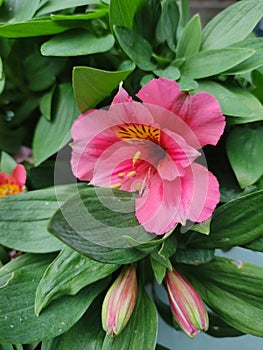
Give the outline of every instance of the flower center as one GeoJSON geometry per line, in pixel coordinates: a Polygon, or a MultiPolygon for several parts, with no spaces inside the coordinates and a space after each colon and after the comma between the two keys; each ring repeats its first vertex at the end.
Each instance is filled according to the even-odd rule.
{"type": "Polygon", "coordinates": [[[4,184],[0,185],[0,198],[11,195],[16,194],[21,192],[19,186],[16,184],[4,184]]]}
{"type": "Polygon", "coordinates": [[[158,144],[160,141],[160,129],[156,128],[156,127],[140,124],[130,124],[132,125],[119,126],[118,130],[115,131],[116,136],[126,141],[138,139],[143,140],[148,140],[158,144]]]}

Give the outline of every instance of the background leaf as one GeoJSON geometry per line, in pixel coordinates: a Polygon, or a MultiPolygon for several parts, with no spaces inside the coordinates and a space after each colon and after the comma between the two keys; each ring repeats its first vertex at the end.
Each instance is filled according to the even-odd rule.
{"type": "Polygon", "coordinates": [[[188,58],[192,56],[198,52],[201,44],[201,23],[199,15],[197,14],[189,21],[183,30],[177,44],[176,50],[177,56],[175,57],[180,58],[188,58]]]}
{"type": "Polygon", "coordinates": [[[58,86],[54,98],[54,109],[52,115],[51,122],[44,117],[41,117],[36,127],[33,142],[33,152],[35,160],[35,164],[38,165],[58,151],[70,141],[71,137],[69,132],[73,122],[78,117],[78,111],[74,99],[72,88],[69,83],[65,83],[58,86]]]}
{"type": "Polygon", "coordinates": [[[250,49],[228,48],[223,49],[218,49],[212,50],[202,51],[191,57],[182,65],[181,70],[181,74],[189,76],[194,79],[199,79],[204,78],[218,74],[227,70],[235,66],[254,54],[255,51],[250,49]]]}
{"type": "Polygon", "coordinates": [[[89,109],[94,107],[100,102],[111,94],[114,89],[118,86],[120,82],[124,80],[133,72],[134,66],[130,69],[121,71],[110,72],[110,71],[101,70],[89,67],[75,67],[73,71],[73,84],[74,92],[76,100],[78,107],[82,113],[89,109]]]}
{"type": "Polygon", "coordinates": [[[242,40],[246,38],[252,31],[263,15],[263,0],[250,0],[248,1],[241,1],[227,8],[211,20],[206,26],[203,31],[202,48],[203,50],[212,49],[220,49],[242,40]]]}
{"type": "Polygon", "coordinates": [[[143,37],[138,34],[127,28],[118,26],[114,26],[114,32],[117,40],[119,44],[128,57],[141,69],[147,71],[155,69],[157,67],[151,62],[151,58],[153,53],[152,49],[150,45],[143,37]]]}
{"type": "Polygon", "coordinates": [[[92,304],[87,311],[82,317],[75,325],[62,335],[50,340],[43,340],[41,350],[70,350],[74,349],[83,350],[98,350],[102,349],[103,341],[105,336],[105,332],[101,326],[101,300],[97,298],[92,304]]]}
{"type": "Polygon", "coordinates": [[[262,141],[263,137],[263,127],[261,126],[253,127],[245,126],[240,126],[232,129],[229,133],[227,138],[226,147],[228,158],[239,183],[240,187],[244,189],[248,186],[256,182],[263,174],[263,164],[260,160],[262,156],[263,152],[263,145],[262,141]]]}
{"type": "Polygon", "coordinates": [[[1,152],[1,158],[0,167],[0,171],[9,174],[11,174],[14,169],[15,168],[17,164],[15,160],[8,154],[4,152],[1,152]]]}
{"type": "MultiPolygon", "coordinates": [[[[31,265],[15,270],[12,275],[7,284],[0,289],[0,309],[2,310],[0,318],[0,326],[1,330],[0,339],[0,343],[19,343],[26,344],[40,341],[45,338],[50,338],[58,336],[73,326],[81,317],[99,293],[105,288],[106,282],[104,280],[85,288],[79,293],[73,297],[65,297],[52,303],[38,318],[34,313],[34,306],[35,292],[40,278],[50,261],[50,257],[43,255],[38,257],[38,265],[35,264],[33,270],[31,265]],[[23,293],[21,293],[21,286],[23,286],[23,293]]],[[[0,276],[6,273],[2,268],[0,276]]]]}
{"type": "Polygon", "coordinates": [[[2,6],[1,5],[0,18],[0,22],[20,22],[32,19],[35,13],[38,8],[40,1],[41,0],[33,0],[35,1],[27,0],[5,0],[2,6]]]}
{"type": "Polygon", "coordinates": [[[40,16],[51,13],[61,10],[77,6],[90,5],[94,4],[98,4],[101,2],[98,0],[63,0],[63,3],[59,0],[47,0],[40,8],[37,13],[38,16],[40,16]]]}
{"type": "Polygon", "coordinates": [[[17,195],[1,198],[0,205],[0,243],[10,248],[27,252],[42,253],[55,251],[59,250],[63,247],[62,243],[47,232],[47,224],[49,219],[57,209],[59,205],[58,203],[57,196],[58,194],[60,200],[64,201],[72,196],[76,191],[76,185],[60,186],[53,188],[27,192],[17,195]]]}
{"type": "Polygon", "coordinates": [[[115,25],[122,26],[132,29],[134,16],[137,10],[143,5],[144,1],[145,0],[135,0],[131,1],[121,0],[111,0],[110,3],[110,24],[113,29],[114,24],[115,25]]]}
{"type": "Polygon", "coordinates": [[[48,267],[44,273],[40,281],[36,291],[35,310],[37,317],[43,309],[52,301],[64,295],[74,295],[84,287],[93,283],[106,277],[116,270],[120,266],[115,264],[107,264],[98,262],[86,257],[85,257],[68,247],[65,247],[53,262],[48,267]]]}
{"type": "Polygon", "coordinates": [[[99,38],[92,34],[88,31],[79,29],[75,29],[59,35],[53,37],[41,46],[41,51],[42,55],[47,56],[77,56],[94,54],[102,52],[106,52],[112,48],[114,44],[114,38],[110,33],[106,36],[99,38]]]}

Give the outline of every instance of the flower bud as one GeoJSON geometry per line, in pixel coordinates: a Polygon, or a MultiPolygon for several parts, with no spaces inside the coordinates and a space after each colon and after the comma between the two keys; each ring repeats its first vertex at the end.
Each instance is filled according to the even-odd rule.
{"type": "Polygon", "coordinates": [[[102,324],[103,328],[106,332],[112,336],[118,335],[121,332],[128,322],[131,316],[136,303],[137,295],[138,291],[137,287],[137,283],[136,270],[134,266],[126,266],[112,285],[108,291],[103,302],[102,309],[102,324]]]}
{"type": "Polygon", "coordinates": [[[166,270],[166,274],[165,281],[171,309],[175,319],[182,330],[191,338],[202,331],[208,329],[208,315],[204,304],[201,298],[197,292],[193,287],[183,276],[173,269],[173,271],[166,270]]]}

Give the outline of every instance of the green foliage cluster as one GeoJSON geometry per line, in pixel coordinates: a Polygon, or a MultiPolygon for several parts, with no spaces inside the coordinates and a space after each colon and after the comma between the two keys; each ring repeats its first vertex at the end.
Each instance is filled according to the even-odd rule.
{"type": "Polygon", "coordinates": [[[255,37],[252,30],[263,16],[263,0],[243,0],[228,8],[214,18],[203,29],[199,15],[189,18],[188,1],[164,0],[0,0],[0,144],[1,156],[0,171],[9,172],[14,166],[13,157],[23,145],[33,149],[33,162],[26,163],[28,192],[3,198],[0,202],[0,283],[0,347],[4,350],[34,350],[37,346],[43,350],[106,349],[163,349],[157,343],[157,310],[167,322],[176,327],[167,306],[153,290],[153,299],[144,290],[144,284],[162,283],[166,269],[175,264],[189,278],[211,310],[209,334],[218,337],[241,335],[245,333],[263,337],[262,267],[216,256],[216,249],[228,250],[237,246],[263,253],[263,165],[262,161],[263,111],[263,38],[255,37]],[[110,203],[130,200],[129,193],[121,194],[104,189],[96,190],[83,184],[54,184],[55,167],[66,168],[65,160],[56,158],[57,153],[70,143],[70,128],[80,112],[109,104],[121,80],[131,95],[153,77],[163,77],[178,81],[180,88],[193,94],[203,91],[209,92],[217,98],[227,121],[227,127],[218,147],[204,149],[208,165],[220,181],[221,203],[208,223],[193,226],[183,235],[178,227],[170,234],[149,241],[147,233],[137,223],[134,214],[117,215],[102,207],[101,198],[110,203]],[[139,276],[139,295],[132,317],[124,331],[116,338],[109,338],[101,328],[100,311],[103,294],[122,264],[136,263],[139,276]],[[132,243],[130,247],[113,248],[123,227],[131,229],[129,235],[121,238],[132,243]],[[80,213],[81,205],[98,220],[87,227],[80,213]],[[97,242],[105,240],[105,234],[115,238],[111,245],[101,245],[91,240],[92,235],[96,235],[97,242]],[[8,262],[9,249],[25,252],[22,256],[8,262]],[[67,211],[75,218],[74,226],[65,219],[67,211]]]}

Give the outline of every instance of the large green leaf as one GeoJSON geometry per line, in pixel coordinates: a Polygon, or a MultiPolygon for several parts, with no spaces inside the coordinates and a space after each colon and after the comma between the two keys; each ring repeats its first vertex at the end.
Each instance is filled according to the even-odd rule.
{"type": "Polygon", "coordinates": [[[166,39],[167,43],[171,50],[175,51],[176,49],[177,29],[180,16],[178,7],[176,1],[172,0],[164,0],[162,3],[162,14],[160,20],[160,24],[162,32],[163,30],[165,41],[166,39]]]}
{"type": "Polygon", "coordinates": [[[54,339],[48,340],[43,340],[41,350],[71,350],[75,349],[80,350],[101,350],[102,348],[105,333],[101,326],[101,302],[100,298],[96,299],[83,316],[73,327],[62,335],[54,339]]]}
{"type": "Polygon", "coordinates": [[[137,302],[134,310],[132,316],[127,325],[124,329],[118,336],[114,337],[106,336],[104,343],[101,350],[136,350],[141,349],[154,350],[156,345],[157,331],[158,327],[157,312],[154,304],[145,291],[139,288],[137,302]]]}
{"type": "Polygon", "coordinates": [[[100,102],[111,94],[121,81],[125,80],[128,75],[131,74],[134,69],[134,65],[131,69],[120,71],[111,72],[109,71],[101,70],[89,67],[75,67],[73,71],[73,84],[74,92],[77,104],[81,112],[85,112],[89,109],[94,107],[100,102]]]}
{"type": "Polygon", "coordinates": [[[117,40],[119,44],[128,57],[140,68],[145,71],[154,70],[157,66],[151,62],[151,58],[153,53],[151,46],[143,37],[138,34],[127,28],[118,26],[114,26],[114,31],[117,40]]]}
{"type": "Polygon", "coordinates": [[[204,29],[203,32],[202,48],[205,50],[210,49],[220,49],[245,39],[248,35],[252,31],[263,15],[263,0],[244,0],[246,1],[241,1],[229,7],[220,13],[209,22],[204,29]]]}
{"type": "Polygon", "coordinates": [[[252,127],[250,126],[240,126],[232,129],[229,133],[227,138],[226,147],[226,151],[231,165],[241,188],[245,188],[250,185],[256,182],[263,174],[263,162],[260,161],[263,153],[263,145],[262,141],[263,137],[263,126],[252,127]]]}
{"type": "Polygon", "coordinates": [[[2,25],[0,27],[0,36],[8,38],[19,38],[32,37],[49,35],[61,33],[71,28],[70,27],[68,22],[67,25],[58,23],[54,21],[47,19],[42,19],[34,20],[36,19],[28,21],[19,23],[13,23],[2,25]]]}
{"type": "Polygon", "coordinates": [[[47,224],[49,219],[57,209],[59,205],[56,196],[58,195],[61,202],[66,200],[76,193],[76,185],[59,186],[52,188],[42,190],[32,191],[2,198],[0,201],[0,243],[10,248],[29,252],[40,253],[55,251],[62,248],[63,244],[47,232],[47,224]]]}
{"type": "Polygon", "coordinates": [[[176,254],[174,258],[177,263],[189,264],[193,265],[197,265],[209,262],[209,261],[213,260],[214,256],[214,249],[177,249],[176,254]]]}
{"type": "Polygon", "coordinates": [[[260,252],[263,252],[263,234],[260,236],[255,240],[244,245],[245,248],[260,252]]]}
{"type": "Polygon", "coordinates": [[[242,245],[254,240],[262,234],[263,224],[263,211],[260,210],[263,197],[263,191],[258,191],[253,193],[252,193],[233,200],[226,203],[220,207],[215,211],[211,221],[211,228],[209,236],[199,235],[194,237],[191,241],[191,246],[209,248],[218,248],[227,249],[238,245],[242,245]]]}
{"type": "MultiPolygon", "coordinates": [[[[142,243],[151,241],[155,236],[151,234],[146,233],[143,228],[138,222],[134,215],[134,202],[130,193],[126,192],[100,188],[89,188],[81,191],[75,196],[70,199],[55,213],[50,222],[49,227],[50,232],[67,244],[84,255],[88,256],[99,261],[113,263],[128,263],[139,260],[151,251],[154,247],[143,248],[139,246],[142,243]]],[[[156,244],[160,243],[157,239],[156,244]]]]}
{"type": "Polygon", "coordinates": [[[236,74],[245,73],[251,71],[260,67],[263,66],[263,62],[262,58],[263,52],[263,40],[262,36],[257,38],[249,38],[236,44],[232,46],[234,47],[247,48],[255,50],[255,54],[243,62],[239,64],[235,67],[226,72],[225,74],[236,74]]]}
{"type": "Polygon", "coordinates": [[[192,271],[192,275],[193,281],[201,294],[203,299],[213,311],[214,311],[228,324],[242,332],[263,337],[263,312],[262,301],[263,293],[262,289],[263,277],[263,267],[254,265],[240,261],[218,257],[213,261],[206,264],[200,265],[192,271]]]}
{"type": "Polygon", "coordinates": [[[223,114],[229,116],[239,118],[231,118],[230,117],[228,121],[232,124],[237,123],[244,123],[256,121],[263,119],[263,108],[260,102],[247,90],[226,85],[226,87],[216,82],[207,80],[203,80],[198,82],[198,87],[194,91],[194,93],[205,91],[215,96],[220,104],[223,114]]]}
{"type": "Polygon", "coordinates": [[[110,24],[112,28],[114,25],[123,26],[132,29],[134,16],[136,12],[145,1],[146,0],[135,0],[131,1],[123,0],[111,0],[110,3],[110,24]]]}
{"type": "Polygon", "coordinates": [[[41,0],[22,0],[24,1],[18,0],[5,0],[2,6],[1,5],[0,18],[0,22],[20,22],[32,19],[35,13],[38,8],[40,1],[41,0]]]}
{"type": "Polygon", "coordinates": [[[40,164],[45,160],[54,154],[67,144],[70,140],[71,136],[69,132],[73,122],[78,117],[78,111],[75,103],[71,84],[65,83],[58,86],[57,91],[55,91],[54,102],[54,109],[51,118],[51,122],[44,117],[41,117],[36,127],[33,142],[33,152],[36,165],[40,164]]]}
{"type": "Polygon", "coordinates": [[[37,288],[35,304],[35,312],[38,316],[42,310],[52,301],[64,295],[74,295],[84,287],[106,277],[116,270],[120,266],[115,264],[107,264],[95,261],[87,257],[85,257],[68,247],[65,247],[58,256],[48,267],[44,273],[37,288]]]}
{"type": "Polygon", "coordinates": [[[76,56],[94,54],[102,52],[106,52],[112,48],[114,44],[114,38],[110,33],[106,36],[99,38],[87,31],[79,29],[76,29],[59,35],[55,36],[46,42],[41,46],[41,51],[42,55],[47,56],[76,56]]]}
{"type": "Polygon", "coordinates": [[[242,48],[226,48],[224,49],[218,49],[212,50],[202,51],[191,57],[182,65],[181,70],[182,75],[187,75],[194,79],[199,79],[209,77],[223,72],[233,67],[242,62],[254,54],[255,52],[254,50],[242,48]]]}
{"type": "MultiPolygon", "coordinates": [[[[99,293],[104,289],[107,282],[104,280],[85,288],[75,296],[67,296],[55,301],[38,317],[35,316],[34,311],[35,292],[40,278],[50,261],[50,257],[43,256],[37,256],[38,263],[33,266],[29,262],[29,266],[25,266],[10,273],[7,265],[1,271],[0,277],[4,277],[7,273],[10,277],[0,290],[0,307],[1,311],[0,322],[0,342],[5,343],[19,343],[26,344],[41,341],[42,339],[55,337],[63,333],[73,326],[81,317],[99,293]]],[[[34,262],[37,258],[33,256],[34,262]]]]}
{"type": "Polygon", "coordinates": [[[47,14],[73,7],[86,5],[101,4],[100,0],[62,0],[64,1],[58,0],[47,0],[40,8],[37,13],[37,16],[41,16],[47,14]]]}
{"type": "Polygon", "coordinates": [[[186,58],[186,59],[196,54],[199,50],[201,43],[201,23],[199,15],[195,15],[188,23],[181,34],[176,47],[177,58],[186,58]]]}

